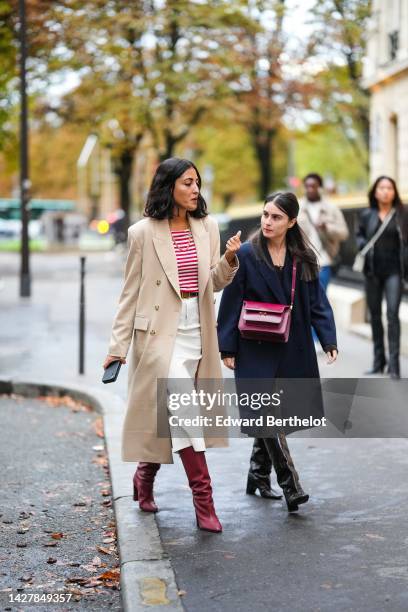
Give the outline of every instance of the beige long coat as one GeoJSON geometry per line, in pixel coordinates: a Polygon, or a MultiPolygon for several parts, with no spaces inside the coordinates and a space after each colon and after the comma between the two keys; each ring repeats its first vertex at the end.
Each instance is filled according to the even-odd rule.
{"type": "MultiPolygon", "coordinates": [[[[130,227],[128,232],[129,248],[125,271],[125,280],[113,326],[109,349],[109,355],[125,357],[132,346],[129,366],[128,403],[122,438],[122,460],[127,461],[140,461],[164,463],[173,463],[170,437],[157,437],[157,378],[165,379],[168,373],[174,345],[182,302],[179,286],[177,264],[168,221],[145,218],[130,227]]],[[[232,281],[239,265],[237,257],[235,266],[231,267],[224,256],[220,257],[220,238],[217,222],[209,216],[202,219],[188,218],[198,255],[199,307],[201,329],[202,357],[198,367],[197,378],[222,379],[218,345],[213,292],[220,290],[232,281]]],[[[206,438],[207,446],[226,446],[228,441],[220,437],[206,438]]]]}

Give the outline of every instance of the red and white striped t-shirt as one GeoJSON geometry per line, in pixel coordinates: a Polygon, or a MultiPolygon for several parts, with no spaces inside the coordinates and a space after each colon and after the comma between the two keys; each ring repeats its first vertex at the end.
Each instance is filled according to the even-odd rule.
{"type": "Polygon", "coordinates": [[[185,291],[198,291],[198,261],[196,248],[190,229],[184,230],[172,230],[171,233],[177,261],[179,282],[180,290],[185,291]]]}

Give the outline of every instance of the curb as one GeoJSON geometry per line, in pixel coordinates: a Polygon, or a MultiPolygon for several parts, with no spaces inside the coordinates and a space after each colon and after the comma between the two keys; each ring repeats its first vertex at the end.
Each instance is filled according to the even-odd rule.
{"type": "Polygon", "coordinates": [[[174,571],[167,555],[163,549],[159,532],[154,515],[138,511],[132,497],[131,482],[135,464],[121,462],[121,432],[125,406],[124,401],[116,395],[98,388],[75,384],[69,385],[59,381],[48,381],[32,382],[18,379],[8,380],[0,380],[0,394],[15,394],[33,398],[50,395],[61,396],[68,395],[74,399],[85,402],[103,417],[106,443],[112,487],[112,496],[117,528],[117,535],[121,574],[121,591],[123,612],[139,612],[149,610],[163,610],[171,612],[182,612],[184,608],[179,597],[174,571]]]}

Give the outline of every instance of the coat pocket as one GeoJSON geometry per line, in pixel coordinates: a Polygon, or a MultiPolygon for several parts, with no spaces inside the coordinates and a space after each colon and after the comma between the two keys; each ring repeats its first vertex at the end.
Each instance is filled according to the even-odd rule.
{"type": "Polygon", "coordinates": [[[148,329],[149,323],[149,318],[142,315],[136,315],[134,321],[134,329],[139,330],[145,331],[148,329]]]}

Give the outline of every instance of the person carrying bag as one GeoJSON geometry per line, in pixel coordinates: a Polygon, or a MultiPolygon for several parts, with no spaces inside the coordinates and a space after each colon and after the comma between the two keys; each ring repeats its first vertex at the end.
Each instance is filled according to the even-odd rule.
{"type": "Polygon", "coordinates": [[[374,246],[386,229],[391,220],[395,214],[395,209],[391,209],[391,211],[387,214],[382,223],[374,235],[362,249],[356,254],[354,262],[352,267],[353,271],[357,272],[362,273],[364,269],[366,255],[374,246]]]}
{"type": "MultiPolygon", "coordinates": [[[[278,192],[267,197],[262,212],[260,229],[238,250],[239,268],[232,282],[224,289],[218,315],[218,334],[219,346],[224,365],[234,371],[237,390],[250,387],[255,392],[272,390],[279,379],[305,379],[309,389],[318,387],[315,402],[309,407],[320,415],[323,411],[318,366],[312,331],[313,325],[330,364],[337,359],[337,341],[333,312],[319,279],[319,270],[316,254],[297,223],[299,204],[295,195],[289,192],[278,192]]],[[[270,473],[273,466],[289,512],[298,511],[299,505],[308,502],[309,495],[303,490],[291,456],[284,431],[263,430],[262,435],[247,432],[254,438],[246,491],[252,495],[258,490],[263,498],[278,499],[282,496],[271,487],[270,473]]],[[[296,380],[286,388],[295,395],[300,390],[296,380]]],[[[239,404],[240,413],[245,417],[245,406],[239,404]]]]}

